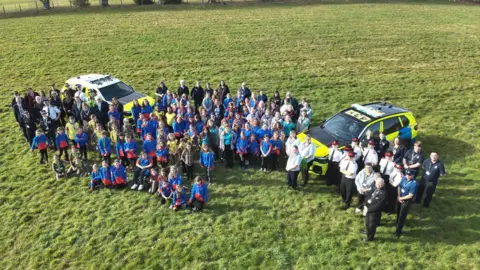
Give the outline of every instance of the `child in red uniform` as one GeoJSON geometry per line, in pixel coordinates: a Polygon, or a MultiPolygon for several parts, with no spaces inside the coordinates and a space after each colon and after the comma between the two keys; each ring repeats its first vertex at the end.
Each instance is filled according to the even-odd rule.
{"type": "Polygon", "coordinates": [[[168,182],[169,181],[164,181],[160,184],[162,185],[159,187],[158,193],[161,198],[161,203],[164,204],[165,204],[167,200],[169,200],[172,196],[173,194],[172,189],[168,182]]]}

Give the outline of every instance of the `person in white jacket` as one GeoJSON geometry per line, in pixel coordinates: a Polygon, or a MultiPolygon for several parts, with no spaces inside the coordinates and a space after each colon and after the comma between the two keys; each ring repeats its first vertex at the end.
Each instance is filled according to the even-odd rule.
{"type": "Polygon", "coordinates": [[[298,138],[297,139],[297,135],[296,131],[292,130],[289,136],[285,142],[285,148],[286,154],[288,157],[291,156],[292,151],[294,146],[297,146],[297,148],[300,144],[300,142],[298,138]]]}
{"type": "Polygon", "coordinates": [[[310,135],[306,135],[305,140],[304,142],[300,144],[299,149],[301,157],[306,160],[307,164],[306,168],[303,169],[302,172],[303,185],[301,186],[305,186],[308,182],[309,178],[309,169],[313,162],[315,155],[315,151],[316,149],[314,145],[311,141],[311,139],[310,135]]]}
{"type": "Polygon", "coordinates": [[[355,155],[353,152],[349,152],[347,157],[343,159],[339,164],[339,170],[342,175],[340,186],[340,190],[344,204],[343,210],[347,210],[350,206],[350,204],[352,199],[352,195],[353,187],[357,172],[358,167],[356,162],[353,159],[355,155]]]}
{"type": "Polygon", "coordinates": [[[363,208],[365,204],[365,199],[367,194],[373,189],[375,181],[375,174],[370,163],[366,163],[364,169],[360,171],[357,175],[355,179],[355,183],[358,193],[358,204],[356,209],[355,210],[355,214],[363,213],[362,212],[363,208]]]}

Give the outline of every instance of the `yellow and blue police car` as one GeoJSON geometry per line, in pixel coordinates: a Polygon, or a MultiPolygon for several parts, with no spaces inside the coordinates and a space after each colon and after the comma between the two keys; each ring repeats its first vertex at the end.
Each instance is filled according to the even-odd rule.
{"type": "Polygon", "coordinates": [[[117,98],[120,103],[124,106],[124,113],[127,118],[131,117],[131,109],[133,105],[133,101],[137,99],[141,105],[145,98],[149,101],[150,105],[154,105],[155,99],[138,92],[134,90],[134,88],[118,79],[110,75],[94,74],[88,74],[70,78],[65,82],[73,87],[79,85],[87,91],[85,93],[88,97],[88,92],[92,90],[96,90],[96,96],[100,96],[104,100],[110,104],[113,97],[117,98]]]}
{"type": "Polygon", "coordinates": [[[298,135],[300,142],[304,141],[306,134],[310,135],[316,148],[315,158],[310,169],[310,173],[316,175],[325,175],[328,165],[328,148],[335,139],[339,142],[340,149],[351,143],[352,138],[356,137],[361,140],[366,134],[369,129],[377,134],[381,132],[385,134],[386,138],[390,141],[397,137],[404,141],[408,140],[412,142],[416,139],[417,133],[417,123],[411,111],[404,108],[383,102],[377,102],[362,105],[354,104],[349,108],[345,109],[326,120],[320,125],[298,135]]]}

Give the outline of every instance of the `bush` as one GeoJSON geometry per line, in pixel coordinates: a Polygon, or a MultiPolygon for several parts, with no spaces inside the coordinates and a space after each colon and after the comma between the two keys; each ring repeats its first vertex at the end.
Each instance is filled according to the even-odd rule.
{"type": "Polygon", "coordinates": [[[140,5],[148,5],[153,4],[155,3],[151,0],[134,0],[135,4],[140,5]]]}
{"type": "Polygon", "coordinates": [[[90,6],[89,0],[70,0],[70,2],[73,6],[78,7],[85,7],[90,6]]]}

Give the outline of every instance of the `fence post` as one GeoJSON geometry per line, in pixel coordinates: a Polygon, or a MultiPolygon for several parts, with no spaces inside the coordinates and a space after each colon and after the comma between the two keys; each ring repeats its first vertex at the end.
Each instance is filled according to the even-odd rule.
{"type": "Polygon", "coordinates": [[[141,6],[143,6],[143,0],[141,0],[141,6]]]}
{"type": "Polygon", "coordinates": [[[21,4],[19,4],[19,8],[20,12],[22,11],[21,8],[21,4]]]}
{"type": "Polygon", "coordinates": [[[121,7],[123,7],[123,0],[120,0],[121,4],[121,7]]]}
{"type": "Polygon", "coordinates": [[[2,6],[3,10],[4,15],[6,13],[5,8],[6,7],[2,6]]]}
{"type": "Polygon", "coordinates": [[[37,1],[35,1],[36,9],[37,12],[39,12],[38,5],[37,1]]]}

